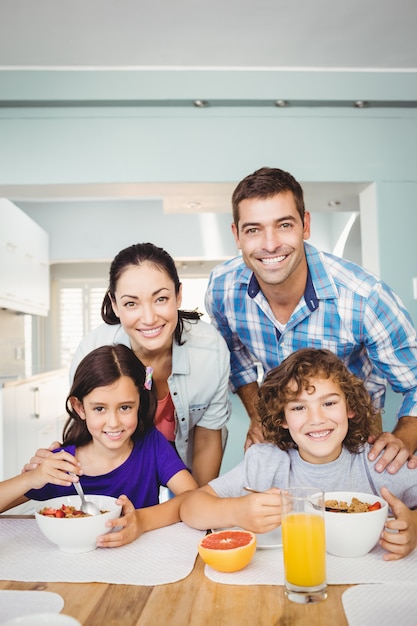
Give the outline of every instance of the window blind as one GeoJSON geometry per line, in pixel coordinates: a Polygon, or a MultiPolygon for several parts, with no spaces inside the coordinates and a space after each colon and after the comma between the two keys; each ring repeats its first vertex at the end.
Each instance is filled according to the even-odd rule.
{"type": "Polygon", "coordinates": [[[66,368],[70,366],[73,355],[83,337],[91,330],[95,328],[102,323],[101,312],[101,307],[104,295],[106,290],[106,286],[94,284],[95,281],[77,284],[72,281],[69,285],[62,281],[59,288],[59,343],[60,363],[61,367],[66,368]]]}

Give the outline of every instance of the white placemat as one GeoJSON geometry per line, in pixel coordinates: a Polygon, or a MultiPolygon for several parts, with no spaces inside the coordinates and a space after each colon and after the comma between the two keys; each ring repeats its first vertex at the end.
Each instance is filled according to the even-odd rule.
{"type": "Polygon", "coordinates": [[[174,582],[186,577],[193,569],[198,550],[198,542],[205,532],[193,529],[182,523],[175,524],[167,527],[146,533],[130,544],[119,548],[107,549],[97,549],[91,552],[80,554],[69,554],[62,552],[42,535],[34,519],[2,519],[0,523],[0,577],[4,580],[58,582],[99,582],[150,586],[174,582]]]}
{"type": "Polygon", "coordinates": [[[64,606],[64,600],[59,594],[51,592],[24,590],[0,590],[0,624],[4,621],[28,615],[32,615],[36,613],[59,613],[64,606]]]}
{"type": "Polygon", "coordinates": [[[380,626],[392,626],[396,624],[403,626],[415,626],[417,622],[417,583],[409,583],[393,584],[368,584],[350,588],[342,594],[342,601],[345,613],[349,626],[369,626],[374,623],[380,626]]]}
{"type": "MultiPolygon", "coordinates": [[[[341,558],[326,554],[327,574],[327,584],[383,583],[397,582],[406,582],[416,579],[417,563],[417,549],[406,558],[397,561],[387,562],[381,559],[385,551],[377,545],[367,556],[356,558],[341,558]]],[[[265,549],[257,551],[251,563],[241,571],[232,573],[224,573],[218,572],[205,565],[205,575],[212,581],[227,584],[245,585],[256,584],[263,584],[284,585],[284,570],[282,549],[265,549]]]]}

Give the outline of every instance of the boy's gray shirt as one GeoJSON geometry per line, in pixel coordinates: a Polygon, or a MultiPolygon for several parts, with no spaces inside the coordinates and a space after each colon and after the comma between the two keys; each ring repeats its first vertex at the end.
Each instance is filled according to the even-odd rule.
{"type": "Polygon", "coordinates": [[[295,448],[284,452],[271,442],[251,445],[240,464],[225,474],[220,476],[209,483],[219,497],[237,497],[249,494],[244,490],[245,486],[258,491],[264,491],[273,487],[282,489],[298,486],[313,486],[325,492],[343,490],[361,492],[380,495],[380,487],[385,486],[411,509],[417,509],[417,470],[409,470],[405,464],[396,474],[391,475],[386,471],[379,473],[375,471],[375,463],[368,460],[370,445],[366,444],[360,453],[351,453],[343,447],[341,454],[335,461],[321,464],[313,464],[303,460],[295,448]]]}

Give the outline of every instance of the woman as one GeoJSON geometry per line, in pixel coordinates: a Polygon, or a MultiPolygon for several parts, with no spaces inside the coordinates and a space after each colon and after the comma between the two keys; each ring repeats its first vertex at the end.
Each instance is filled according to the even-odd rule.
{"type": "Polygon", "coordinates": [[[198,311],[181,311],[182,289],[174,261],[166,251],[150,243],[139,243],[124,249],[116,255],[110,267],[109,286],[102,305],[102,317],[105,323],[85,337],[75,353],[71,367],[71,379],[78,364],[87,353],[102,345],[123,344],[131,348],[144,365],[152,368],[152,382],[159,400],[154,424],[176,448],[181,458],[190,469],[197,483],[201,486],[216,477],[220,470],[226,431],[225,426],[230,416],[230,405],[228,391],[229,367],[229,351],[224,340],[213,326],[202,321],[198,311]]]}

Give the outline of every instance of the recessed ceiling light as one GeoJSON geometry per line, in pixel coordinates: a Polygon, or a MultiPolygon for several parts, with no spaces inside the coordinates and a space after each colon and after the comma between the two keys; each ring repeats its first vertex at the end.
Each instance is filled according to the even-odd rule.
{"type": "Polygon", "coordinates": [[[202,206],[200,202],[190,202],[185,206],[189,209],[197,209],[201,207],[202,206]]]}
{"type": "Polygon", "coordinates": [[[208,101],[202,100],[194,100],[193,103],[194,106],[198,108],[204,108],[209,106],[209,105],[208,101]]]}

